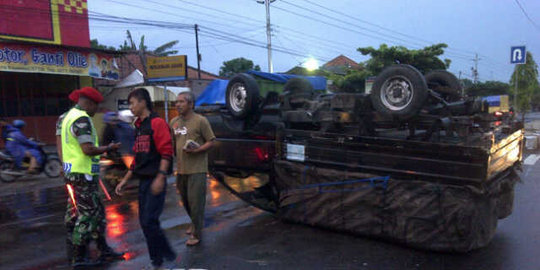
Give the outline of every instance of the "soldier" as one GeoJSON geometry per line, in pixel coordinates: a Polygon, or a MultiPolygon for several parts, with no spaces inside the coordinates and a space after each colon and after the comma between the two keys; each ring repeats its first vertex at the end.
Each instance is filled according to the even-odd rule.
{"type": "Polygon", "coordinates": [[[112,143],[107,146],[98,146],[98,138],[91,117],[96,113],[99,103],[103,101],[103,96],[95,89],[88,86],[70,93],[70,99],[77,99],[77,104],[65,114],[61,124],[61,144],[62,158],[64,165],[64,175],[67,186],[72,192],[74,200],[69,197],[65,219],[67,230],[67,250],[73,250],[71,261],[73,267],[96,265],[107,259],[122,259],[124,254],[116,252],[109,247],[105,239],[106,224],[104,207],[98,193],[99,169],[99,155],[108,151],[119,148],[119,144],[112,143]],[[97,262],[89,260],[86,256],[87,244],[94,239],[100,252],[100,258],[97,262]]]}

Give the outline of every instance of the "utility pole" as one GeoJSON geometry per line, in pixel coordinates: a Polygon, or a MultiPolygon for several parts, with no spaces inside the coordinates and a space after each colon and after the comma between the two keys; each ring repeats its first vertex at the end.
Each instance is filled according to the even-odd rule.
{"type": "Polygon", "coordinates": [[[470,69],[472,69],[473,82],[476,83],[474,84],[478,83],[478,61],[482,59],[480,58],[478,58],[478,54],[475,54],[475,58],[471,60],[475,62],[475,67],[470,69]]]}
{"type": "Polygon", "coordinates": [[[461,79],[462,71],[460,70],[458,74],[458,79],[461,86],[461,95],[464,96],[464,92],[465,90],[463,86],[463,81],[461,79]]]}
{"type": "Polygon", "coordinates": [[[198,33],[198,26],[196,23],[194,27],[195,28],[196,42],[196,46],[197,62],[197,66],[198,78],[200,81],[201,77],[200,66],[201,57],[199,51],[198,33]]]}
{"type": "Polygon", "coordinates": [[[261,0],[256,3],[265,4],[266,10],[266,26],[267,40],[268,60],[268,71],[269,73],[273,73],[272,55],[271,42],[271,34],[270,13],[270,3],[274,2],[276,0],[261,0]]]}

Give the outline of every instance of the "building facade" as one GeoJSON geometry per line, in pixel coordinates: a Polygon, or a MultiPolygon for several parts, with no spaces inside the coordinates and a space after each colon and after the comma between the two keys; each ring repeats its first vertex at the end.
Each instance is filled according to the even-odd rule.
{"type": "Polygon", "coordinates": [[[92,78],[99,78],[113,81],[119,79],[116,52],[91,49],[89,36],[87,0],[47,0],[33,1],[5,0],[0,7],[1,18],[0,23],[0,117],[8,121],[22,118],[27,124],[25,135],[49,144],[55,143],[55,123],[58,116],[69,109],[72,105],[67,97],[72,90],[87,86],[93,86],[92,78]]]}

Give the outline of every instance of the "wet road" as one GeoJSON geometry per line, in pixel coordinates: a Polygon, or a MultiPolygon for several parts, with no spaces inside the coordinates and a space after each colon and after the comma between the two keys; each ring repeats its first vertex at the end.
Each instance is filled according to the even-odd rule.
{"type": "MultiPolygon", "coordinates": [[[[386,242],[343,234],[296,224],[286,223],[276,219],[271,215],[254,208],[238,200],[215,181],[209,180],[208,201],[203,241],[198,247],[189,248],[183,244],[187,238],[184,232],[189,220],[180,204],[171,177],[169,183],[166,208],[161,218],[162,226],[178,255],[176,268],[232,269],[540,269],[540,212],[536,210],[540,205],[540,159],[536,155],[524,165],[522,182],[517,184],[513,215],[499,222],[496,235],[488,247],[465,254],[448,254],[417,250],[386,242]]],[[[13,184],[0,183],[0,269],[68,269],[65,261],[63,215],[67,196],[58,180],[35,179],[13,184]]],[[[107,236],[111,245],[119,250],[127,251],[127,261],[113,263],[95,269],[140,269],[149,263],[144,237],[138,225],[136,195],[133,193],[106,203],[108,224],[107,236]]]]}

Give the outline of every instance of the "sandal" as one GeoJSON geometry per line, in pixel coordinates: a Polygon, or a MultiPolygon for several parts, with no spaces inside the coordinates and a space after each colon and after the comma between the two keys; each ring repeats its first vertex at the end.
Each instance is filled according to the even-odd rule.
{"type": "Polygon", "coordinates": [[[194,246],[200,243],[200,240],[196,238],[195,238],[192,234],[186,242],[186,245],[189,246],[194,246]]]}
{"type": "Polygon", "coordinates": [[[186,232],[186,234],[191,235],[193,234],[194,229],[194,225],[192,224],[190,224],[187,229],[186,232]]]}

